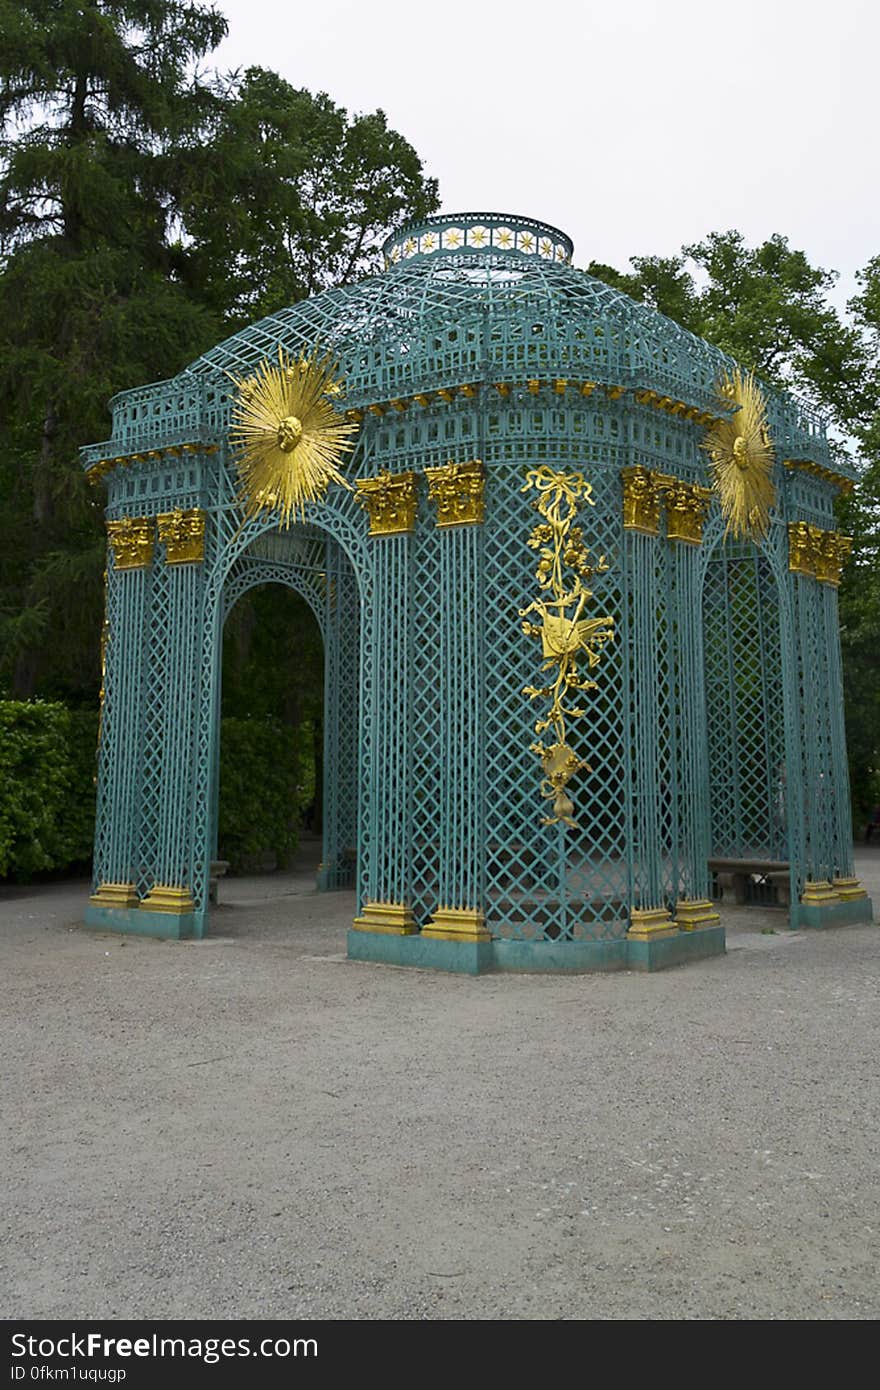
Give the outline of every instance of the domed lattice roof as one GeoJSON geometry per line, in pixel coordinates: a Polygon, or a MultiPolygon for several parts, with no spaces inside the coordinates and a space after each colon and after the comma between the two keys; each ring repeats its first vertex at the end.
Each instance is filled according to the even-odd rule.
{"type": "MultiPolygon", "coordinates": [[[[262,358],[276,359],[279,346],[291,352],[322,346],[339,358],[346,409],[417,400],[420,394],[498,385],[553,384],[555,388],[592,384],[608,387],[613,399],[627,391],[645,390],[704,412],[718,412],[718,376],[735,365],[724,353],[661,314],[572,266],[573,244],[564,233],[546,223],[514,215],[477,213],[442,216],[403,228],[385,241],[385,271],[358,283],[331,289],[266,317],[219,343],[170,381],[119,393],[113,400],[114,441],[135,448],[176,428],[191,430],[198,418],[222,429],[230,388],[229,375],[246,375],[262,358]]],[[[830,463],[824,421],[790,395],[768,390],[768,415],[780,455],[830,463]]],[[[82,451],[86,469],[102,456],[102,445],[82,451]]],[[[851,471],[835,461],[839,473],[851,471]]]]}
{"type": "Polygon", "coordinates": [[[196,375],[246,371],[262,356],[275,354],[279,344],[292,350],[319,341],[338,354],[347,384],[347,403],[356,405],[438,385],[447,374],[451,384],[471,372],[472,377],[489,381],[533,374],[594,376],[597,381],[683,392],[696,404],[712,405],[718,371],[728,363],[723,354],[668,319],[571,265],[572,245],[565,234],[546,224],[518,216],[480,213],[447,216],[407,227],[387,240],[385,247],[386,272],[356,284],[335,288],[262,319],[214,347],[187,370],[196,375]],[[462,330],[472,351],[462,354],[462,330]]]}

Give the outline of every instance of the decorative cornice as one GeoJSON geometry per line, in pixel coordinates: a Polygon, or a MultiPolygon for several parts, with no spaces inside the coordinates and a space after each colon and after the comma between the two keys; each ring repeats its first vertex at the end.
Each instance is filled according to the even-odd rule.
{"type": "Polygon", "coordinates": [[[460,399],[474,400],[481,390],[495,391],[504,399],[509,398],[513,390],[519,389],[534,397],[546,391],[557,397],[576,396],[589,399],[598,390],[611,402],[621,400],[630,393],[636,403],[654,408],[686,423],[691,423],[703,428],[720,422],[722,418],[715,412],[651,390],[610,382],[602,384],[589,379],[554,377],[531,377],[520,381],[474,382],[457,383],[416,391],[412,396],[397,396],[384,401],[368,402],[345,410],[345,420],[360,424],[368,414],[380,419],[391,411],[402,413],[414,406],[426,408],[433,404],[449,405],[460,399]]]}
{"type": "Polygon", "coordinates": [[[713,494],[711,489],[695,484],[686,483],[675,478],[665,489],[667,535],[670,540],[675,540],[688,544],[701,545],[703,526],[710,507],[713,494]]]}
{"type": "Polygon", "coordinates": [[[789,571],[812,578],[835,587],[839,586],[842,568],[852,549],[852,539],[832,530],[826,530],[802,521],[789,523],[788,529],[789,545],[789,571]]]}
{"type": "Polygon", "coordinates": [[[159,540],[166,545],[166,563],[171,564],[195,563],[204,561],[205,541],[206,513],[201,509],[175,510],[167,513],[159,514],[157,518],[159,540]]]}
{"type": "Polygon", "coordinates": [[[150,517],[124,518],[107,522],[108,540],[113,553],[115,570],[145,568],[151,564],[155,538],[154,519],[150,517]]]}
{"type": "Polygon", "coordinates": [[[649,389],[636,388],[633,392],[634,398],[638,404],[645,405],[704,427],[714,424],[718,418],[714,413],[649,389]]]}
{"type": "Polygon", "coordinates": [[[805,459],[783,459],[782,464],[785,469],[793,472],[802,471],[817,477],[837,488],[842,492],[846,494],[850,493],[854,487],[853,480],[841,474],[805,459]]]}
{"type": "Polygon", "coordinates": [[[369,535],[381,535],[406,533],[414,530],[417,498],[414,473],[410,472],[394,475],[383,469],[375,478],[357,480],[356,484],[358,499],[369,515],[369,535]]]}
{"type": "Polygon", "coordinates": [[[451,462],[445,466],[425,468],[425,474],[427,479],[429,496],[437,504],[437,519],[436,524],[438,528],[481,523],[484,518],[484,498],[485,470],[480,459],[467,462],[459,463],[451,462]]]}
{"type": "Polygon", "coordinates": [[[85,471],[88,482],[95,484],[117,467],[128,467],[134,464],[168,461],[192,454],[212,454],[217,452],[219,445],[196,442],[183,442],[176,444],[162,446],[119,455],[108,455],[87,466],[85,471]]]}

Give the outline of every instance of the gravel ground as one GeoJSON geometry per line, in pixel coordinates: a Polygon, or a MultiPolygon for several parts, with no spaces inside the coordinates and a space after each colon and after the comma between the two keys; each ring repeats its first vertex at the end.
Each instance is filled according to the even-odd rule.
{"type": "MultiPolygon", "coordinates": [[[[163,943],[101,934],[79,926],[85,883],[1,890],[3,1189],[0,1313],[4,1317],[131,1318],[873,1319],[880,1316],[878,1261],[878,986],[880,935],[872,926],[789,934],[778,914],[729,908],[727,957],[653,975],[459,977],[346,962],[342,952],[354,902],[349,894],[315,894],[306,873],[227,881],[211,939],[198,943],[163,943]]],[[[880,906],[880,846],[859,851],[857,870],[880,906]]]]}

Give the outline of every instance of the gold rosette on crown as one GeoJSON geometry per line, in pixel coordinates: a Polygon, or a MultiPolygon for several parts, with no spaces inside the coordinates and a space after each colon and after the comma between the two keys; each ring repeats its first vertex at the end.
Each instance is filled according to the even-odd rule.
{"type": "Polygon", "coordinates": [[[315,350],[295,358],[279,347],[277,367],[264,358],[250,377],[240,378],[229,374],[238,391],[233,406],[230,437],[241,482],[239,501],[247,519],[267,510],[278,509],[282,526],[304,517],[306,504],[323,500],[331,483],[352,490],[337,466],[353,446],[349,437],[358,427],[345,421],[334,409],[331,400],[342,394],[341,382],[336,378],[337,366],[331,355],[315,350]]]}
{"type": "Polygon", "coordinates": [[[760,540],[768,532],[770,508],[775,504],[775,491],[772,481],[774,453],[769,433],[765,399],[752,374],[734,370],[731,375],[721,379],[718,385],[718,396],[726,406],[739,406],[732,418],[715,421],[701,447],[709,454],[712,479],[726,524],[725,533],[737,539],[760,540]]]}

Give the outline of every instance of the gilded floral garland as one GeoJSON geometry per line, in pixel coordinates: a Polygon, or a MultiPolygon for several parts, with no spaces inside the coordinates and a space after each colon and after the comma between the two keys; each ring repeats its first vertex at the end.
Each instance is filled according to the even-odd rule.
{"type": "Polygon", "coordinates": [[[544,660],[540,670],[548,675],[545,684],[525,687],[523,693],[530,698],[550,701],[546,713],[536,721],[535,730],[540,739],[529,747],[541,760],[544,773],[540,794],[553,802],[552,813],[542,818],[544,825],[562,823],[576,829],[574,806],[565,789],[577,772],[590,769],[568,744],[567,721],[585,716],[586,708],[576,702],[578,695],[597,688],[595,681],[581,671],[585,661],[589,672],[599,665],[603,645],[613,637],[614,625],[612,617],[584,618],[582,614],[593,593],[588,586],[593,577],[609,569],[603,555],[595,565],[590,565],[581,527],[573,525],[581,503],[593,504],[591,487],[580,473],[567,473],[542,466],[528,471],[522,492],[537,491],[532,503],[543,519],[532,531],[526,543],[540,554],[536,578],[542,596],[520,611],[523,632],[541,639],[544,660]],[[555,740],[547,745],[539,737],[551,729],[555,740]],[[529,621],[530,614],[536,614],[539,621],[529,621]]]}

